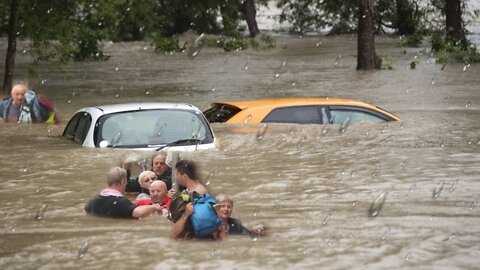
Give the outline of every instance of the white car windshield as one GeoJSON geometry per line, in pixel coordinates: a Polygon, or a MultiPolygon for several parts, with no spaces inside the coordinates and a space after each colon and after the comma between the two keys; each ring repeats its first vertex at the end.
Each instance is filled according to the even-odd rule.
{"type": "Polygon", "coordinates": [[[202,143],[209,143],[213,142],[213,136],[202,114],[193,111],[181,110],[155,109],[157,110],[149,110],[121,112],[106,115],[100,118],[96,128],[95,145],[105,147],[157,147],[181,141],[186,141],[191,144],[202,143]]]}

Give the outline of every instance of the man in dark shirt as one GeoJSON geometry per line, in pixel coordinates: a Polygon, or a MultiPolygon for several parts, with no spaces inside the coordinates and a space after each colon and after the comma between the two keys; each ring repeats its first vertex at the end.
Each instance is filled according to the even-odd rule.
{"type": "Polygon", "coordinates": [[[93,197],[85,206],[86,213],[104,217],[119,218],[144,218],[156,212],[162,214],[162,207],[158,204],[137,206],[124,197],[125,189],[127,181],[127,173],[125,169],[118,167],[114,167],[109,172],[107,178],[107,188],[103,189],[100,194],[93,197]]]}

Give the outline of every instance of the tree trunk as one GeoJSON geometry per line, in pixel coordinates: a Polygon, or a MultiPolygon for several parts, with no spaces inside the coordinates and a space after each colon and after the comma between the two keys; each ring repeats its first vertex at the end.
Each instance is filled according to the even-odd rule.
{"type": "Polygon", "coordinates": [[[255,0],[246,0],[245,2],[245,6],[244,10],[245,14],[245,18],[249,29],[250,35],[250,37],[254,38],[256,36],[260,33],[257,23],[256,18],[256,13],[255,0]]]}
{"type": "Polygon", "coordinates": [[[446,0],[445,13],[446,11],[446,33],[448,38],[454,41],[461,41],[465,39],[465,34],[463,30],[462,11],[461,4],[461,0],[446,0]]]}
{"type": "Polygon", "coordinates": [[[5,72],[3,86],[3,92],[8,93],[12,86],[12,81],[15,63],[16,47],[17,24],[18,22],[18,12],[19,0],[11,0],[10,13],[9,25],[8,38],[8,44],[6,57],[5,68],[5,72]]]}
{"type": "Polygon", "coordinates": [[[359,0],[358,32],[357,61],[357,70],[367,70],[369,69],[380,68],[382,60],[377,55],[375,51],[375,42],[373,32],[373,10],[374,0],[359,0]]]}
{"type": "Polygon", "coordinates": [[[416,28],[416,24],[414,16],[414,11],[415,11],[412,3],[408,0],[396,0],[397,15],[396,22],[397,27],[400,35],[411,35],[415,32],[416,28]]]}

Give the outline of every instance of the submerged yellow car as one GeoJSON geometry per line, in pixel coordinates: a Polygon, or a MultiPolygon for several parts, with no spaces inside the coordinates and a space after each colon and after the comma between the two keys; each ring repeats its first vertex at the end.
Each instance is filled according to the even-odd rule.
{"type": "Polygon", "coordinates": [[[401,121],[398,117],[380,108],[364,102],[346,99],[326,98],[277,98],[273,99],[268,99],[244,101],[221,101],[212,103],[210,108],[204,112],[205,116],[210,123],[245,124],[272,123],[318,124],[342,124],[349,120],[350,123],[362,121],[382,123],[380,122],[401,121]]]}

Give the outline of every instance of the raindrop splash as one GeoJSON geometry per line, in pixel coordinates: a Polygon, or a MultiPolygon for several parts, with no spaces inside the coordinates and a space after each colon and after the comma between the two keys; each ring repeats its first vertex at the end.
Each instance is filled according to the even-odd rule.
{"type": "Polygon", "coordinates": [[[458,184],[459,180],[457,179],[456,181],[452,183],[449,189],[450,194],[451,193],[455,191],[456,187],[458,184]]]}
{"type": "Polygon", "coordinates": [[[215,172],[211,171],[210,171],[206,177],[204,181],[206,186],[210,185],[211,181],[210,182],[210,178],[212,178],[215,176],[215,172]]]}
{"type": "Polygon", "coordinates": [[[472,201],[469,206],[468,210],[471,212],[475,207],[478,201],[478,199],[476,199],[472,201]]]}
{"type": "Polygon", "coordinates": [[[266,134],[267,128],[268,127],[266,124],[262,126],[258,131],[256,135],[256,140],[258,141],[262,140],[265,134],[266,134]]]}
{"type": "Polygon", "coordinates": [[[322,225],[325,226],[328,222],[331,216],[331,212],[328,212],[325,216],[322,222],[322,225]]]}
{"type": "Polygon", "coordinates": [[[244,118],[243,123],[246,124],[251,121],[252,117],[252,115],[250,114],[248,115],[244,118]]]}
{"type": "Polygon", "coordinates": [[[381,165],[379,164],[377,164],[372,174],[372,177],[377,177],[379,174],[380,168],[381,170],[381,165]]]}
{"type": "Polygon", "coordinates": [[[444,184],[444,182],[440,182],[434,189],[432,193],[432,198],[434,199],[438,198],[443,190],[444,184]]]}
{"type": "Polygon", "coordinates": [[[340,126],[338,133],[341,134],[345,133],[347,129],[350,124],[351,119],[349,118],[351,117],[347,117],[342,123],[340,126]]]}
{"type": "Polygon", "coordinates": [[[89,245],[89,244],[90,243],[86,242],[82,244],[79,249],[77,255],[77,259],[83,259],[85,256],[87,252],[89,245]]]}
{"type": "Polygon", "coordinates": [[[412,191],[414,191],[416,187],[416,183],[414,183],[410,186],[409,193],[410,194],[414,192],[412,191]]]}
{"type": "Polygon", "coordinates": [[[410,251],[409,250],[405,256],[405,261],[409,261],[410,260],[412,256],[412,252],[410,251]]]}
{"type": "Polygon", "coordinates": [[[382,235],[381,240],[384,241],[386,240],[388,235],[389,235],[390,231],[390,229],[391,228],[387,227],[382,235]]]}
{"type": "Polygon", "coordinates": [[[43,219],[46,211],[47,211],[48,207],[48,204],[43,204],[39,209],[36,214],[34,219],[36,220],[34,221],[39,221],[43,219]]]}
{"type": "Polygon", "coordinates": [[[387,197],[388,192],[384,191],[377,197],[368,210],[368,216],[371,217],[377,217],[382,209],[387,197]]]}

